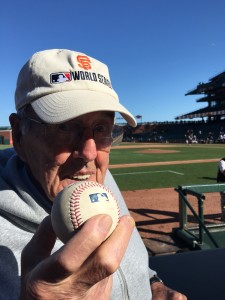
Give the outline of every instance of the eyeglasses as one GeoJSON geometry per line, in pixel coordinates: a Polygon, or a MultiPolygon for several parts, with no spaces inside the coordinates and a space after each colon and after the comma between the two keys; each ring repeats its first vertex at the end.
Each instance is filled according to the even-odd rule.
{"type": "MultiPolygon", "coordinates": [[[[69,122],[57,124],[49,124],[32,118],[26,117],[26,119],[40,125],[44,126],[44,133],[47,138],[52,137],[56,138],[63,143],[79,142],[82,137],[83,130],[80,124],[73,122],[69,122]]],[[[108,124],[97,124],[92,130],[93,134],[93,138],[98,149],[105,148],[119,144],[122,140],[123,134],[123,127],[118,125],[108,124]]]]}

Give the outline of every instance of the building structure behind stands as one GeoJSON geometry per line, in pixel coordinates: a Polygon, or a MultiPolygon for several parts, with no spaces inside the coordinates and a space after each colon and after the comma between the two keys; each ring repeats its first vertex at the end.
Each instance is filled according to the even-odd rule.
{"type": "Polygon", "coordinates": [[[202,103],[207,103],[207,106],[198,110],[187,113],[176,117],[174,122],[160,122],[142,123],[133,129],[127,125],[125,129],[124,141],[132,142],[167,142],[171,143],[176,142],[197,143],[225,143],[225,72],[223,72],[213,77],[206,83],[200,82],[194,90],[189,91],[185,94],[186,96],[193,95],[201,95],[202,97],[196,101],[202,103]]]}
{"type": "Polygon", "coordinates": [[[0,144],[8,145],[12,145],[12,132],[11,127],[0,127],[0,144]]]}
{"type": "Polygon", "coordinates": [[[208,117],[208,121],[215,121],[223,119],[225,116],[225,71],[209,79],[209,82],[205,83],[202,82],[198,84],[196,88],[186,93],[185,95],[205,95],[196,101],[200,103],[206,102],[208,105],[204,108],[185,114],[176,117],[175,120],[192,119],[208,117]]]}

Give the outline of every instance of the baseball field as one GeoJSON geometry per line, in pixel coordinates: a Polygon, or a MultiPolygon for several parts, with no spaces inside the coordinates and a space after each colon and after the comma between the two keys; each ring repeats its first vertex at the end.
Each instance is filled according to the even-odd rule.
{"type": "MultiPolygon", "coordinates": [[[[123,144],[112,149],[110,156],[110,170],[121,190],[130,212],[136,221],[136,225],[151,255],[169,253],[175,253],[186,247],[172,237],[173,228],[179,227],[179,207],[178,194],[174,188],[179,186],[186,185],[212,184],[216,183],[216,177],[218,160],[225,156],[225,145],[221,144],[194,144],[190,145],[182,144],[123,144]]],[[[205,223],[219,223],[221,218],[221,210],[219,193],[211,193],[206,196],[204,207],[205,223]]],[[[197,203],[196,199],[189,199],[195,210],[197,210],[197,203]]],[[[188,210],[188,217],[191,221],[193,226],[195,221],[188,210]]]]}
{"type": "Polygon", "coordinates": [[[140,190],[145,189],[175,187],[178,185],[201,184],[209,184],[215,182],[215,178],[217,169],[217,161],[225,155],[225,145],[221,144],[195,144],[191,145],[173,144],[123,144],[123,145],[112,148],[110,156],[110,170],[122,191],[133,190],[140,190]]]}

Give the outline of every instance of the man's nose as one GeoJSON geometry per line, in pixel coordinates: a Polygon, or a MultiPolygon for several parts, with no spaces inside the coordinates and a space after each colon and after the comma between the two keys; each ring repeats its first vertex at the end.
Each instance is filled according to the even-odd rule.
{"type": "Polygon", "coordinates": [[[83,158],[85,162],[86,161],[87,162],[95,160],[97,156],[97,149],[96,144],[94,138],[95,137],[88,135],[90,136],[83,136],[78,147],[78,151],[79,157],[83,158]]]}

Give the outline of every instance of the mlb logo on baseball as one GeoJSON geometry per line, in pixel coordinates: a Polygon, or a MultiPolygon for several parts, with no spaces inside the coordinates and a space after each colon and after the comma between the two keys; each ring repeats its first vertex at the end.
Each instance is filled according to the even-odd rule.
{"type": "Polygon", "coordinates": [[[95,194],[90,194],[89,196],[92,204],[93,203],[103,201],[109,201],[108,197],[106,193],[93,193],[95,194]]]}

